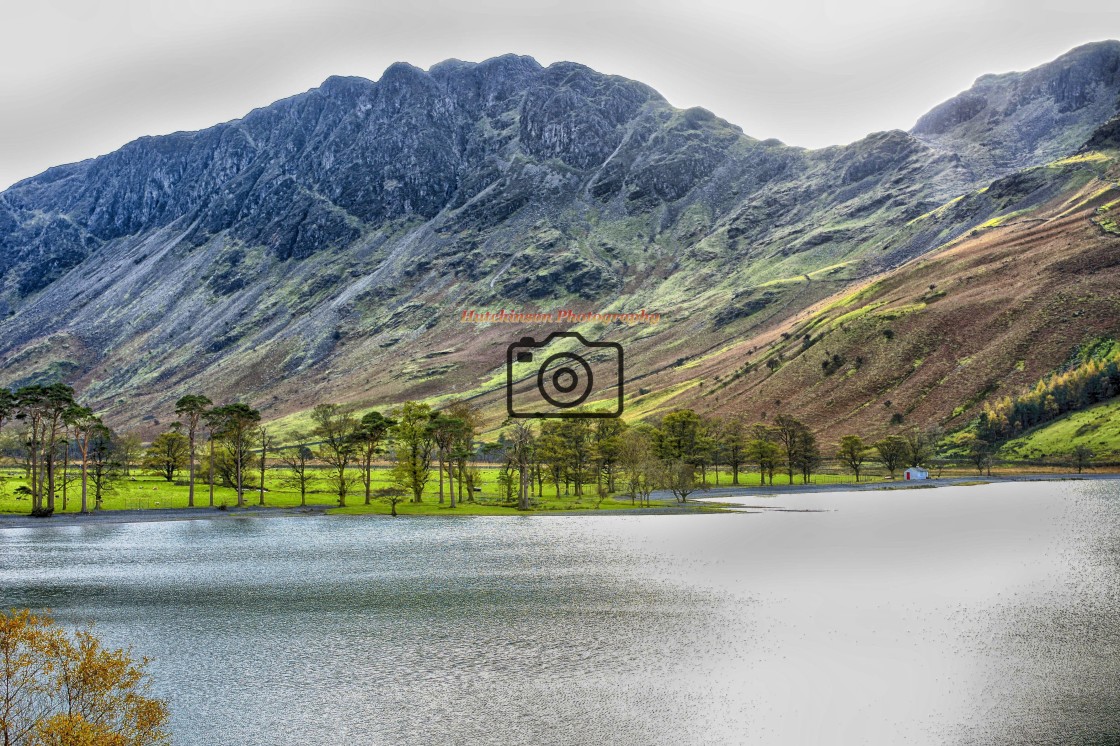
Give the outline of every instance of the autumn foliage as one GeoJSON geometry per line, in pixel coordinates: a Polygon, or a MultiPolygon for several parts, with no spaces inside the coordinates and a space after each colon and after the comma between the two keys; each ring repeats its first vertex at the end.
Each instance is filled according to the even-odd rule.
{"type": "Polygon", "coordinates": [[[127,650],[109,650],[88,630],[79,630],[71,637],[49,616],[18,610],[0,614],[0,746],[144,746],[169,743],[167,703],[150,695],[146,659],[134,660],[127,650]]]}
{"type": "Polygon", "coordinates": [[[1029,391],[1021,395],[1004,397],[986,405],[980,417],[979,436],[986,441],[996,442],[1012,437],[1032,427],[1052,420],[1070,411],[1078,410],[1120,395],[1120,347],[1109,344],[1103,354],[1082,361],[1065,370],[1042,379],[1029,391]]]}

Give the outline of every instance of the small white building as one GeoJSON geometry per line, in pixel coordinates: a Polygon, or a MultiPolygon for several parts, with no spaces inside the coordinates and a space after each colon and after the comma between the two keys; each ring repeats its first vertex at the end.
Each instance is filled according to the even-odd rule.
{"type": "Polygon", "coordinates": [[[908,481],[913,480],[925,480],[929,478],[929,474],[928,471],[919,467],[908,467],[904,473],[904,479],[908,481]]]}

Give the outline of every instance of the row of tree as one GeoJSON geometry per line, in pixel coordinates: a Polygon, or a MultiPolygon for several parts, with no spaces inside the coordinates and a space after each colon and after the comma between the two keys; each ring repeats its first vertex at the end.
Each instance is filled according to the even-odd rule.
{"type": "MultiPolygon", "coordinates": [[[[424,403],[407,402],[386,416],[373,410],[360,417],[340,404],[323,404],[313,408],[311,430],[291,432],[281,444],[262,422],[260,412],[244,403],[214,404],[207,396],[191,394],[176,401],[176,420],[144,449],[141,464],[172,482],[183,467],[188,471],[188,506],[195,507],[198,470],[202,469],[211,507],[215,505],[215,485],[224,484],[235,490],[238,507],[246,505],[246,492],[255,488],[263,505],[269,460],[284,465],[283,481],[298,490],[304,505],[312,478],[325,468],[342,507],[360,482],[367,505],[377,495],[395,504],[406,497],[419,502],[430,479],[433,459],[437,461],[440,501],[472,499],[479,472],[470,465],[476,453],[478,414],[469,402],[456,401],[437,413],[424,403]],[[373,473],[375,462],[387,457],[392,461],[390,485],[375,495],[373,473]]],[[[76,401],[73,389],[63,384],[25,386],[14,392],[0,388],[0,430],[14,421],[22,424],[17,439],[26,471],[33,515],[51,515],[60,494],[66,510],[67,489],[76,468],[81,484],[81,512],[88,512],[91,487],[95,508],[99,508],[113,478],[130,468],[137,447],[136,438],[119,436],[88,408],[76,401]]]]}
{"type": "MultiPolygon", "coordinates": [[[[359,489],[368,505],[374,498],[389,501],[393,514],[401,500],[421,501],[435,471],[440,502],[474,501],[479,482],[478,459],[495,460],[501,465],[499,482],[506,500],[525,509],[551,485],[556,495],[583,496],[591,484],[597,497],[623,491],[637,504],[647,504],[653,490],[669,490],[680,503],[708,483],[709,470],[726,467],[735,486],[744,470],[757,470],[761,482],[772,484],[776,473],[808,483],[823,460],[818,440],[805,422],[781,414],[771,423],[746,424],[738,418],[706,418],[687,408],[671,412],[655,422],[630,425],[619,419],[573,417],[536,423],[509,422],[495,443],[478,444],[479,414],[468,401],[455,401],[438,411],[423,403],[408,402],[384,414],[374,410],[361,416],[339,404],[321,404],[312,409],[310,429],[288,432],[282,442],[262,422],[260,412],[244,403],[215,404],[205,395],[191,394],[176,401],[176,420],[144,449],[141,464],[172,482],[186,468],[189,506],[196,506],[196,483],[207,485],[209,505],[214,506],[216,485],[232,487],[239,507],[247,504],[247,494],[255,490],[263,506],[272,464],[271,476],[299,493],[303,505],[315,475],[326,475],[341,507],[359,489]],[[388,486],[375,488],[374,469],[383,462],[390,463],[388,486]]],[[[81,482],[81,511],[88,511],[90,487],[98,509],[111,478],[131,465],[135,438],[119,437],[86,407],[75,401],[73,389],[61,384],[0,391],[0,429],[13,419],[22,423],[20,435],[33,514],[51,514],[60,486],[65,510],[67,484],[75,467],[81,482]]],[[[938,434],[915,430],[867,444],[855,434],[843,437],[834,456],[860,480],[867,463],[878,462],[893,476],[902,467],[927,463],[934,453],[938,434]]]]}
{"type": "Polygon", "coordinates": [[[91,410],[76,402],[72,388],[63,384],[53,384],[48,386],[32,385],[23,387],[15,392],[0,388],[0,430],[6,422],[16,419],[24,421],[23,440],[26,449],[30,498],[34,515],[48,515],[54,511],[59,482],[58,477],[60,463],[65,465],[75,448],[81,456],[82,510],[87,510],[88,483],[91,463],[97,472],[99,464],[107,464],[109,460],[111,433],[91,410]]]}
{"type": "MultiPolygon", "coordinates": [[[[730,470],[732,486],[740,483],[740,473],[749,468],[757,469],[762,484],[773,484],[775,474],[784,472],[791,484],[797,475],[807,484],[823,460],[816,437],[804,422],[782,414],[771,424],[746,425],[736,418],[708,419],[687,408],[669,413],[656,422],[631,425],[617,419],[573,418],[543,421],[539,428],[522,421],[512,422],[496,443],[485,447],[483,452],[499,455],[503,470],[499,479],[508,500],[528,509],[533,494],[543,496],[548,482],[556,495],[582,496],[586,485],[594,484],[598,496],[621,491],[637,504],[648,505],[650,494],[657,489],[668,490],[679,503],[708,484],[708,471],[714,468],[717,484],[720,466],[730,470]]],[[[853,434],[843,437],[835,456],[853,472],[858,482],[867,463],[880,462],[893,476],[900,468],[929,462],[940,436],[934,432],[913,430],[902,436],[891,436],[869,444],[853,434]]]]}

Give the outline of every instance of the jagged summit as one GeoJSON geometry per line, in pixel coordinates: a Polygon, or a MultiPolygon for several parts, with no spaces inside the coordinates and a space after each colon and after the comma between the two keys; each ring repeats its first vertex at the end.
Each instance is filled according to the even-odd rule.
{"type": "Polygon", "coordinates": [[[1096,128],[1120,109],[1120,41],[1109,40],[1080,46],[1054,60],[1027,71],[981,76],[970,89],[939,105],[918,120],[911,133],[934,147],[959,154],[990,170],[998,164],[1018,168],[1057,158],[1084,143],[1096,128]]]}

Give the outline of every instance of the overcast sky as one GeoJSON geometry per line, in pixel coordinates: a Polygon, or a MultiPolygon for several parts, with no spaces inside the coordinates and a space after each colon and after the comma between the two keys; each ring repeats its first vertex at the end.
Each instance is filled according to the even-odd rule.
{"type": "Polygon", "coordinates": [[[449,57],[476,61],[508,52],[533,55],[542,63],[571,60],[648,83],[678,107],[700,105],[741,126],[747,134],[810,147],[849,142],[877,129],[908,128],[933,105],[968,87],[981,73],[1028,69],[1086,41],[1120,37],[1120,1],[973,0],[828,2],[701,0],[560,0],[553,2],[497,0],[412,0],[381,2],[350,0],[116,0],[41,0],[32,3],[0,0],[0,188],[52,166],[106,153],[139,136],[196,129],[244,115],[249,110],[315,86],[332,73],[377,78],[392,61],[404,60],[424,68],[449,57]]]}

